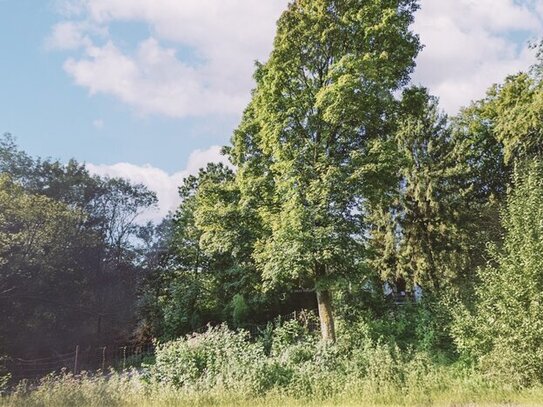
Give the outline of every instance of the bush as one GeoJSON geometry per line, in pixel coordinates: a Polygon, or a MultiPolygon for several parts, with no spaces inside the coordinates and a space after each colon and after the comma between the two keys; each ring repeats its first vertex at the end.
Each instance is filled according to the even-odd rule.
{"type": "Polygon", "coordinates": [[[541,163],[535,162],[516,169],[514,179],[514,190],[509,196],[502,220],[505,231],[505,238],[502,249],[491,247],[489,251],[490,257],[489,265],[479,271],[480,283],[476,290],[475,305],[473,310],[464,307],[458,314],[455,326],[455,338],[461,350],[476,361],[484,372],[495,379],[519,386],[526,386],[543,381],[543,183],[543,167],[541,163]]]}
{"type": "Polygon", "coordinates": [[[148,375],[149,381],[170,385],[188,392],[209,392],[224,391],[237,394],[257,395],[279,388],[290,394],[313,394],[315,390],[314,382],[317,376],[336,366],[329,349],[323,348],[312,334],[303,326],[295,321],[289,321],[275,328],[272,335],[271,351],[267,356],[264,341],[251,341],[246,331],[231,331],[225,325],[215,328],[210,328],[206,332],[156,346],[156,362],[151,368],[148,375]]]}
{"type": "Polygon", "coordinates": [[[275,327],[271,335],[266,335],[265,341],[251,341],[247,333],[240,331],[231,331],[225,326],[210,328],[207,332],[157,346],[156,363],[149,372],[149,381],[173,386],[189,394],[222,392],[254,396],[269,393],[278,393],[298,397],[310,397],[314,399],[326,399],[339,394],[346,388],[364,388],[367,393],[377,395],[387,388],[390,393],[402,391],[408,383],[424,381],[424,377],[435,373],[434,365],[427,353],[414,350],[410,348],[402,350],[395,345],[385,342],[372,340],[364,329],[354,328],[347,337],[349,342],[342,341],[336,345],[325,344],[313,333],[297,321],[287,321],[275,327]],[[270,352],[265,353],[265,343],[270,340],[267,336],[271,336],[270,352]]]}
{"type": "Polygon", "coordinates": [[[235,326],[239,327],[245,322],[249,314],[250,309],[245,300],[243,296],[244,295],[236,294],[233,298],[231,302],[232,314],[232,320],[235,326]]]}
{"type": "Polygon", "coordinates": [[[156,361],[150,371],[150,377],[158,382],[193,391],[211,391],[222,390],[251,393],[260,390],[259,376],[266,358],[262,344],[252,343],[248,340],[248,333],[244,331],[235,332],[228,329],[226,325],[215,328],[210,327],[204,334],[194,334],[185,338],[158,345],[156,351],[156,361]]]}

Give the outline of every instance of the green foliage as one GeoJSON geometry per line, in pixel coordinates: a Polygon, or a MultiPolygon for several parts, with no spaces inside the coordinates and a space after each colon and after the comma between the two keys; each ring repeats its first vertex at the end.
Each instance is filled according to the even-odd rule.
{"type": "Polygon", "coordinates": [[[507,200],[507,207],[503,214],[503,226],[505,230],[505,238],[502,247],[489,246],[489,265],[479,270],[480,283],[475,290],[474,310],[465,309],[459,313],[456,329],[456,339],[460,349],[466,352],[479,362],[483,370],[506,381],[521,385],[526,385],[543,380],[543,326],[540,319],[543,314],[543,281],[541,272],[543,264],[543,166],[539,161],[516,167],[512,191],[507,200]]]}
{"type": "MultiPolygon", "coordinates": [[[[402,276],[410,286],[417,284],[433,292],[443,288],[456,291],[466,286],[466,280],[473,279],[472,271],[481,261],[479,246],[487,242],[488,234],[480,230],[486,220],[485,213],[491,212],[492,200],[499,192],[505,177],[497,178],[502,172],[495,172],[500,162],[500,155],[488,151],[489,158],[480,153],[480,140],[470,135],[473,129],[462,128],[458,118],[451,124],[447,116],[440,112],[436,99],[423,88],[410,88],[404,91],[398,112],[398,123],[394,138],[396,152],[389,157],[395,168],[395,174],[391,177],[396,183],[380,200],[370,205],[369,218],[371,229],[370,245],[373,255],[369,264],[389,281],[402,276]],[[490,185],[484,177],[490,172],[497,181],[490,185]],[[492,170],[487,168],[492,163],[492,170]]],[[[464,125],[473,118],[465,118],[464,125]]]]}
{"type": "Polygon", "coordinates": [[[90,174],[84,165],[72,160],[65,164],[51,160],[34,159],[19,149],[10,135],[0,137],[0,338],[2,351],[14,356],[29,358],[49,355],[53,352],[64,353],[78,343],[82,346],[110,341],[132,335],[137,287],[150,261],[143,239],[151,228],[136,223],[137,216],[156,203],[156,196],[141,185],[134,185],[122,179],[97,177],[90,174]]]}
{"type": "Polygon", "coordinates": [[[310,343],[316,338],[308,331],[307,327],[301,324],[296,320],[282,322],[280,320],[278,324],[274,329],[272,335],[272,354],[276,355],[280,353],[290,346],[303,342],[310,343]]]}
{"type": "Polygon", "coordinates": [[[370,322],[370,328],[372,335],[375,339],[383,339],[390,343],[392,343],[404,350],[411,348],[426,352],[436,358],[454,358],[455,354],[455,348],[451,341],[448,329],[450,322],[450,313],[442,303],[434,303],[426,302],[421,305],[410,305],[404,306],[398,311],[389,313],[388,318],[376,319],[370,322]]]}
{"type": "Polygon", "coordinates": [[[508,77],[503,84],[497,85],[489,90],[485,108],[489,117],[493,119],[494,129],[497,138],[504,146],[505,159],[511,162],[533,157],[541,157],[543,142],[543,128],[541,119],[543,111],[543,84],[540,78],[535,78],[526,73],[521,73],[516,75],[508,77]]]}
{"type": "Polygon", "coordinates": [[[180,188],[182,202],[172,219],[164,222],[162,240],[163,254],[154,271],[148,276],[142,297],[141,306],[144,327],[148,326],[154,336],[169,340],[201,328],[210,323],[225,322],[234,327],[265,323],[278,315],[286,314],[302,307],[311,307],[314,301],[307,304],[307,296],[285,290],[285,286],[264,290],[262,276],[257,270],[252,256],[256,240],[262,229],[252,210],[241,204],[239,191],[232,170],[220,164],[211,164],[200,170],[199,175],[187,177],[180,188]]]}
{"type": "Polygon", "coordinates": [[[0,398],[1,406],[152,406],[193,405],[199,406],[292,405],[357,405],[361,406],[390,405],[444,405],[539,400],[541,388],[534,388],[530,392],[520,393],[505,387],[499,388],[469,368],[436,363],[426,353],[400,349],[393,345],[367,339],[353,331],[348,334],[356,341],[349,345],[341,340],[336,346],[321,342],[292,320],[275,328],[273,340],[277,342],[272,354],[265,356],[261,343],[249,340],[246,333],[231,331],[224,327],[213,328],[204,333],[160,345],[157,352],[157,363],[144,372],[130,371],[94,376],[86,374],[76,378],[69,374],[53,375],[46,378],[37,386],[20,385],[10,395],[0,398]]]}
{"type": "Polygon", "coordinates": [[[261,281],[252,261],[250,251],[258,228],[238,205],[239,195],[233,183],[233,172],[222,164],[210,164],[195,176],[187,177],[180,189],[182,203],[169,223],[163,237],[165,249],[160,262],[147,280],[142,307],[145,311],[144,318],[153,326],[153,335],[170,339],[186,334],[211,322],[226,321],[236,326],[267,315],[269,309],[280,302],[276,296],[263,294],[260,289],[261,281]]]}
{"type": "Polygon", "coordinates": [[[409,30],[417,5],[415,0],[378,0],[370,1],[300,0],[291,3],[279,19],[273,50],[266,64],[259,64],[255,73],[256,89],[228,151],[237,169],[235,180],[211,191],[197,222],[203,233],[201,240],[206,251],[237,251],[237,245],[230,245],[242,229],[252,232],[245,261],[250,257],[262,276],[264,288],[293,287],[317,289],[323,338],[333,340],[334,332],[330,290],[338,278],[360,271],[364,253],[362,220],[360,215],[364,210],[362,203],[375,185],[386,183],[380,160],[387,152],[386,134],[390,126],[388,118],[394,106],[394,92],[407,82],[420,47],[417,36],[409,30]],[[240,229],[239,223],[250,228],[240,229]]]}
{"type": "Polygon", "coordinates": [[[210,328],[205,334],[197,334],[158,346],[156,365],[152,366],[148,378],[150,383],[158,382],[171,385],[188,392],[205,393],[219,390],[226,393],[242,394],[253,397],[278,392],[296,397],[309,397],[321,399],[341,394],[342,389],[359,387],[377,394],[385,388],[392,390],[403,388],[411,381],[419,382],[421,378],[438,372],[439,368],[423,350],[415,351],[409,346],[402,350],[395,345],[372,339],[364,330],[347,328],[336,346],[322,342],[303,325],[296,321],[287,321],[275,327],[272,336],[271,352],[266,353],[262,340],[251,341],[243,331],[233,332],[224,327],[210,328]]]}
{"type": "Polygon", "coordinates": [[[43,298],[49,294],[61,295],[67,287],[82,284],[85,278],[77,273],[78,261],[77,257],[82,244],[93,244],[80,237],[79,225],[85,220],[85,215],[80,211],[71,209],[65,204],[44,196],[26,193],[19,185],[13,183],[7,176],[3,175],[0,179],[0,297],[2,324],[1,338],[8,352],[19,350],[26,335],[41,332],[44,343],[48,338],[47,330],[58,324],[58,317],[47,311],[47,304],[29,310],[20,308],[25,299],[32,304],[35,297],[43,298]]]}
{"type": "Polygon", "coordinates": [[[205,334],[196,334],[185,338],[159,345],[156,352],[156,363],[152,366],[150,374],[153,380],[196,391],[209,391],[218,389],[231,390],[239,392],[258,392],[261,386],[259,372],[262,368],[262,363],[265,359],[264,351],[261,345],[257,343],[249,343],[247,333],[242,331],[236,332],[231,331],[224,325],[217,328],[210,328],[205,334]]]}
{"type": "Polygon", "coordinates": [[[232,300],[231,304],[232,310],[232,319],[235,326],[241,326],[246,319],[249,315],[249,308],[243,296],[244,295],[236,294],[232,300]]]}
{"type": "Polygon", "coordinates": [[[200,392],[221,390],[240,394],[259,395],[276,388],[281,388],[294,394],[315,392],[317,383],[312,381],[317,378],[320,373],[324,373],[325,365],[331,368],[330,350],[320,348],[315,337],[308,334],[304,328],[294,321],[285,323],[274,330],[270,355],[266,355],[264,345],[261,341],[252,342],[245,331],[232,332],[224,325],[218,328],[211,328],[203,334],[197,334],[161,345],[157,349],[156,364],[151,367],[150,380],[170,384],[186,390],[200,392]]]}
{"type": "MultiPolygon", "coordinates": [[[[358,235],[358,220],[353,214],[358,208],[360,178],[353,177],[362,159],[354,151],[363,151],[378,127],[383,125],[380,120],[393,91],[407,78],[418,50],[418,40],[408,31],[415,5],[412,1],[364,2],[357,1],[341,2],[324,0],[293,2],[279,21],[274,50],[269,61],[256,73],[257,85],[252,102],[238,132],[234,135],[232,155],[240,170],[238,179],[244,199],[252,201],[253,190],[263,198],[256,209],[266,228],[267,234],[257,241],[254,256],[266,280],[275,284],[299,279],[313,281],[317,278],[315,264],[325,265],[328,273],[348,273],[357,267],[358,258],[354,254],[362,251],[358,235]],[[269,167],[265,174],[261,174],[261,165],[269,167]],[[245,154],[248,147],[259,151],[245,154]],[[322,53],[323,45],[329,52],[322,53]]],[[[330,284],[323,278],[325,286],[330,284]]]]}
{"type": "MultiPolygon", "coordinates": [[[[111,372],[106,376],[84,374],[76,379],[72,374],[47,376],[38,386],[22,384],[10,394],[0,398],[0,406],[101,406],[242,405],[332,405],[406,405],[439,405],[489,403],[538,400],[542,393],[540,386],[521,393],[510,387],[500,385],[467,366],[437,359],[422,348],[414,349],[411,345],[402,348],[387,340],[386,328],[359,324],[340,326],[342,333],[336,345],[323,342],[303,324],[296,320],[276,324],[268,338],[250,338],[246,332],[229,330],[225,325],[157,346],[156,362],[142,371],[111,372]],[[271,351],[266,354],[264,341],[272,341],[271,351]]],[[[396,321],[389,324],[389,328],[396,324],[396,331],[388,333],[388,338],[395,337],[400,344],[401,330],[410,329],[396,321]]],[[[418,312],[407,309],[401,319],[423,322],[424,316],[407,316],[418,312]]]]}

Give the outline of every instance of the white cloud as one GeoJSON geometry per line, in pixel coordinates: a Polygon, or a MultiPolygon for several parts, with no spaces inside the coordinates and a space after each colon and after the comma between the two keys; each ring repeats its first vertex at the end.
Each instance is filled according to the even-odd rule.
{"type": "Polygon", "coordinates": [[[458,108],[484,96],[485,90],[494,83],[502,81],[506,75],[527,69],[534,61],[534,54],[526,44],[518,44],[511,35],[520,32],[526,37],[540,35],[543,29],[542,21],[539,14],[525,2],[521,4],[512,0],[422,0],[421,8],[416,17],[414,31],[420,34],[422,43],[426,45],[417,62],[418,65],[414,77],[414,82],[429,86],[432,92],[440,97],[442,106],[449,112],[454,113],[458,108]]]}
{"type": "Polygon", "coordinates": [[[208,79],[211,75],[203,70],[199,70],[178,60],[174,49],[161,47],[156,39],[150,38],[140,44],[134,57],[123,54],[111,41],[102,47],[91,46],[86,49],[86,58],[80,59],[69,58],[64,64],[64,68],[74,79],[78,85],[88,88],[91,94],[103,93],[112,95],[143,112],[159,113],[172,117],[227,113],[236,114],[240,112],[247,100],[242,88],[232,92],[212,85],[208,79]]]}
{"type": "Polygon", "coordinates": [[[102,27],[88,22],[64,21],[54,25],[49,36],[46,38],[45,45],[47,49],[54,50],[76,50],[85,47],[91,47],[93,43],[92,44],[91,36],[96,36],[102,38],[107,37],[108,31],[106,27],[102,27]]]}
{"type": "Polygon", "coordinates": [[[83,13],[86,0],[51,0],[51,1],[58,13],[67,18],[80,16],[83,13]]]}
{"type": "Polygon", "coordinates": [[[92,124],[97,129],[101,129],[103,128],[105,123],[104,123],[103,119],[95,119],[92,124]]]}
{"type": "MultiPolygon", "coordinates": [[[[54,27],[50,42],[63,49],[84,47],[84,55],[74,55],[66,61],[64,68],[77,84],[88,89],[91,94],[98,93],[112,95],[144,114],[156,114],[174,117],[201,116],[221,114],[240,114],[248,100],[252,85],[253,61],[266,59],[271,49],[276,20],[289,0],[57,0],[61,11],[69,20],[54,27]],[[107,33],[111,24],[142,23],[150,32],[149,38],[137,44],[136,51],[128,51],[123,41],[116,43],[107,33]],[[100,36],[108,38],[100,42],[100,36]]],[[[542,34],[543,0],[421,0],[421,9],[417,14],[414,28],[426,46],[419,58],[413,82],[429,86],[441,98],[443,106],[451,113],[472,99],[482,97],[486,88],[494,82],[501,81],[506,74],[527,68],[534,59],[533,53],[513,39],[512,34],[536,37],[542,34]]]]}
{"type": "MultiPolygon", "coordinates": [[[[289,0],[55,0],[65,21],[54,26],[46,43],[49,48],[69,51],[71,56],[64,62],[64,69],[76,84],[87,89],[90,94],[110,94],[141,113],[178,117],[240,114],[249,98],[255,60],[265,60],[271,50],[276,21],[289,0]],[[127,39],[118,42],[109,34],[112,24],[126,23],[142,23],[149,31],[148,39],[139,42],[133,50],[126,46],[127,39]]],[[[528,67],[534,60],[534,54],[524,45],[514,40],[513,34],[536,38],[542,35],[543,0],[421,0],[421,10],[417,13],[414,31],[420,34],[425,47],[418,60],[413,82],[429,86],[432,92],[441,98],[442,106],[451,113],[472,100],[482,97],[488,86],[503,79],[506,75],[528,67]]],[[[158,194],[161,206],[157,213],[146,215],[156,221],[179,204],[177,188],[185,176],[196,173],[207,161],[225,161],[216,146],[206,150],[197,150],[191,154],[185,170],[171,174],[150,165],[139,166],[127,163],[108,165],[89,165],[89,169],[96,174],[124,177],[134,182],[142,182],[158,194]]],[[[97,119],[95,127],[103,126],[97,119]]]]}
{"type": "Polygon", "coordinates": [[[112,95],[144,114],[158,114],[174,117],[200,116],[210,114],[240,114],[249,99],[255,59],[266,59],[271,49],[275,28],[275,22],[286,5],[288,0],[129,0],[77,0],[60,2],[59,7],[64,14],[78,15],[79,20],[61,23],[54,27],[48,42],[57,48],[68,49],[82,46],[86,49],[84,55],[73,56],[66,61],[64,68],[77,84],[88,89],[92,95],[99,93],[112,95]],[[111,24],[120,22],[140,22],[147,26],[152,34],[148,39],[139,43],[135,52],[128,52],[110,38],[102,45],[94,39],[89,42],[93,35],[80,27],[101,27],[101,33],[106,32],[111,24]],[[191,52],[191,57],[178,56],[186,50],[191,52]],[[170,45],[164,46],[165,40],[170,45]]]}
{"type": "Polygon", "coordinates": [[[134,183],[140,183],[145,185],[152,191],[156,192],[159,202],[158,209],[150,211],[144,214],[140,219],[143,222],[150,220],[157,222],[164,218],[170,211],[174,211],[180,203],[180,199],[178,195],[178,188],[181,184],[184,178],[190,175],[194,175],[209,162],[219,162],[229,165],[227,158],[221,155],[219,146],[213,146],[204,150],[197,149],[190,154],[185,169],[173,174],[169,174],[161,169],[152,166],[148,164],[140,166],[128,163],[119,163],[111,165],[97,165],[90,163],[86,165],[91,173],[103,176],[116,177],[120,177],[128,180],[134,183]]]}
{"type": "Polygon", "coordinates": [[[71,50],[79,48],[83,45],[90,45],[91,43],[90,39],[84,35],[84,30],[82,30],[81,25],[73,22],[62,22],[53,26],[50,36],[47,38],[46,43],[47,48],[51,49],[66,50],[71,50]]]}

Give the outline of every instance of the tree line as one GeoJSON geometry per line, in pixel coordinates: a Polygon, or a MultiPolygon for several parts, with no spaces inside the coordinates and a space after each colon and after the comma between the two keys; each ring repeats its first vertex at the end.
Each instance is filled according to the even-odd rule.
{"type": "Polygon", "coordinates": [[[186,180],[180,190],[183,202],[171,220],[167,261],[153,273],[143,316],[157,335],[174,338],[210,321],[228,321],[233,327],[265,319],[284,310],[312,305],[319,317],[323,340],[335,341],[335,321],[351,323],[363,319],[397,321],[393,330],[409,329],[411,337],[431,332],[433,350],[451,355],[468,354],[478,360],[487,354],[494,364],[503,350],[524,355],[534,369],[541,378],[540,365],[541,268],[541,175],[543,83],[540,51],[537,63],[528,71],[514,74],[489,89],[486,95],[449,117],[439,106],[439,101],[426,88],[409,83],[422,44],[410,27],[419,3],[413,0],[299,0],[293,1],[279,19],[273,49],[267,62],[257,64],[254,76],[256,84],[240,124],[222,152],[230,158],[233,169],[212,164],[186,180]],[[382,298],[385,282],[402,292],[422,288],[426,316],[405,329],[405,313],[382,298]]]}
{"type": "Polygon", "coordinates": [[[523,371],[522,380],[543,379],[541,343],[543,239],[543,169],[541,159],[543,140],[543,57],[528,71],[511,75],[452,117],[445,114],[427,88],[413,85],[409,79],[421,48],[419,37],[410,29],[419,3],[414,0],[293,0],[278,21],[274,47],[267,62],[257,63],[251,100],[224,153],[233,165],[209,164],[196,175],[187,177],[179,188],[182,204],[157,227],[137,225],[137,214],[157,201],[147,189],[121,180],[91,176],[81,163],[32,160],[5,137],[1,147],[0,234],[2,336],[22,335],[16,346],[21,346],[37,332],[46,333],[43,342],[69,340],[65,332],[84,331],[87,339],[100,332],[107,318],[136,322],[141,337],[173,339],[208,324],[228,323],[232,328],[266,322],[281,314],[303,308],[317,311],[323,341],[334,343],[338,324],[370,323],[375,334],[455,358],[464,354],[483,364],[498,364],[504,352],[511,357],[501,364],[503,372],[523,371]],[[386,283],[405,293],[422,287],[423,299],[411,313],[385,297],[382,286],[386,283]]]}
{"type": "Polygon", "coordinates": [[[0,353],[28,358],[70,351],[77,345],[86,346],[128,341],[133,335],[136,318],[137,291],[152,262],[149,247],[153,240],[154,226],[137,224],[137,216],[157,203],[155,194],[142,185],[134,185],[122,179],[98,177],[90,174],[85,165],[72,160],[66,164],[50,159],[34,159],[17,147],[13,137],[6,133],[0,140],[0,353]]]}

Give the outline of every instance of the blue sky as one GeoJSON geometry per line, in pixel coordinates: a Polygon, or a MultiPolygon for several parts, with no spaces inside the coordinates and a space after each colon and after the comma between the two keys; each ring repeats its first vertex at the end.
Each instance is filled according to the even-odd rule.
{"type": "MultiPolygon", "coordinates": [[[[3,51],[0,66],[0,83],[3,96],[0,100],[0,132],[10,132],[17,137],[20,145],[34,155],[50,156],[64,160],[74,157],[82,161],[103,164],[113,164],[119,162],[128,162],[139,165],[150,164],[171,172],[184,168],[190,152],[198,148],[204,149],[212,145],[227,143],[229,135],[225,128],[232,129],[238,120],[237,115],[214,118],[211,123],[207,117],[172,118],[158,114],[144,115],[119,101],[113,96],[105,94],[90,95],[87,89],[75,85],[63,69],[63,65],[68,53],[61,50],[52,50],[47,47],[47,40],[53,26],[61,20],[53,2],[38,0],[0,0],[0,47],[3,51]]],[[[111,28],[112,36],[116,41],[127,43],[127,48],[147,37],[149,29],[143,24],[123,23],[111,28]]]]}
{"type": "MultiPolygon", "coordinates": [[[[157,218],[177,204],[176,189],[182,178],[210,160],[220,160],[219,146],[227,143],[249,98],[254,60],[265,60],[271,48],[275,21],[288,0],[0,0],[0,91],[0,132],[10,132],[17,137],[19,144],[31,154],[65,160],[74,157],[87,163],[93,172],[118,176],[145,183],[159,194],[161,205],[157,218]]],[[[534,59],[525,41],[542,37],[543,0],[423,0],[414,28],[427,46],[419,58],[413,82],[427,86],[441,99],[443,108],[452,113],[471,100],[482,96],[486,88],[506,75],[528,67],[534,59]]]]}

